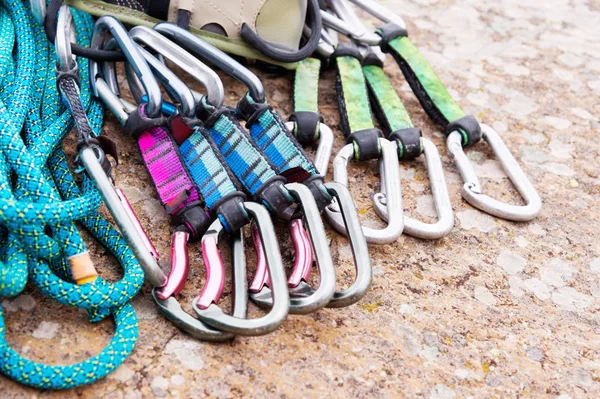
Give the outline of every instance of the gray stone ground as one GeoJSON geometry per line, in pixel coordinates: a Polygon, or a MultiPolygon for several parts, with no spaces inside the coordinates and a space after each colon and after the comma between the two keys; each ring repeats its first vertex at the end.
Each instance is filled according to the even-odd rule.
{"type": "MultiPolygon", "coordinates": [[[[600,3],[594,0],[545,0],[486,2],[478,0],[390,0],[388,4],[406,16],[412,36],[461,105],[500,133],[544,199],[544,210],[532,223],[512,223],[490,217],[470,207],[460,198],[461,179],[447,154],[441,131],[428,121],[391,59],[386,67],[415,122],[441,149],[456,219],[455,230],[443,240],[428,242],[404,236],[395,244],[370,248],[374,269],[374,282],[368,295],[356,306],[339,310],[324,310],[309,316],[291,316],[278,332],[262,338],[238,338],[232,344],[216,345],[195,341],[182,333],[155,312],[147,284],[134,302],[140,321],[140,338],[133,354],[113,375],[93,385],[63,393],[35,392],[0,377],[2,397],[42,396],[175,397],[199,396],[218,397],[394,397],[401,396],[434,398],[473,397],[598,397],[600,393],[600,285],[600,251],[599,240],[600,164],[600,3]]],[[[59,364],[73,363],[99,351],[114,331],[111,320],[90,326],[83,312],[61,306],[31,288],[18,299],[4,301],[9,344],[31,359],[59,364]]],[[[132,140],[122,136],[113,118],[105,126],[104,133],[119,142],[123,162],[116,171],[118,183],[126,191],[162,254],[168,254],[169,227],[132,140]]],[[[408,214],[431,220],[432,208],[424,164],[402,165],[404,200],[408,214]]],[[[487,192],[505,201],[519,202],[518,196],[484,143],[469,151],[487,192]]],[[[351,168],[353,192],[366,223],[377,223],[368,197],[378,187],[375,162],[351,168]]],[[[271,101],[286,117],[291,110],[291,76],[275,77],[261,73],[271,101]]],[[[342,147],[331,71],[324,73],[320,109],[337,135],[336,151],[342,147]]],[[[350,249],[345,239],[330,231],[331,247],[339,268],[340,284],[350,284],[352,277],[350,249]]],[[[201,288],[203,276],[200,252],[193,250],[190,281],[180,299],[188,305],[201,288]]],[[[225,78],[229,104],[244,93],[241,86],[225,78]]],[[[99,264],[108,260],[103,249],[91,246],[99,264]]],[[[113,265],[101,270],[104,275],[117,280],[119,273],[113,265]]],[[[282,243],[286,260],[293,258],[289,243],[282,243]]]]}

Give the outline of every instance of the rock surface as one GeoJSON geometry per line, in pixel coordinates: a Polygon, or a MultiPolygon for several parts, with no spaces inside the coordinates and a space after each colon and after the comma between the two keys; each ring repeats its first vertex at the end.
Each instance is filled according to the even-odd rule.
{"type": "MultiPolygon", "coordinates": [[[[109,378],[71,392],[41,393],[0,376],[1,397],[170,397],[398,397],[455,398],[474,397],[548,397],[575,398],[600,396],[600,206],[600,4],[593,0],[545,0],[485,2],[481,0],[388,0],[385,4],[403,13],[412,37],[464,110],[498,130],[544,200],[544,210],[533,223],[513,223],[490,217],[469,206],[460,196],[462,181],[445,148],[443,133],[427,119],[390,57],[385,67],[415,122],[440,149],[457,222],[453,231],[444,239],[431,242],[404,236],[394,245],[369,247],[377,271],[371,290],[359,304],[345,309],[328,309],[309,316],[291,316],[277,332],[260,338],[239,338],[231,343],[218,345],[195,341],[159,315],[153,306],[148,284],[133,302],[140,318],[140,338],[132,356],[109,378]]],[[[7,341],[21,354],[38,361],[62,365],[82,360],[100,351],[109,342],[114,326],[110,320],[90,325],[84,313],[45,298],[31,285],[21,299],[4,300],[7,341]]],[[[161,254],[169,254],[169,227],[133,140],[122,134],[114,118],[109,117],[103,133],[118,142],[121,164],[115,169],[117,184],[135,199],[133,205],[161,254]]],[[[521,200],[484,143],[469,150],[486,192],[497,199],[517,203],[521,200]]],[[[430,193],[424,163],[403,164],[403,202],[410,215],[430,221],[430,203],[422,198],[430,193]]],[[[379,184],[376,162],[350,166],[350,184],[363,220],[378,225],[369,197],[379,184]]],[[[286,119],[292,110],[292,74],[274,75],[260,72],[269,98],[286,119]]],[[[343,146],[335,97],[334,72],[323,72],[319,104],[326,123],[336,132],[335,152],[343,146]]],[[[329,229],[329,236],[340,283],[349,285],[352,278],[352,255],[345,239],[329,229]]],[[[192,246],[190,280],[179,298],[185,309],[191,312],[191,301],[201,290],[204,274],[198,246],[192,246]]],[[[121,275],[108,254],[86,236],[101,274],[113,282],[121,275]]],[[[246,91],[242,85],[224,76],[227,103],[231,105],[246,91]]],[[[281,244],[285,259],[294,257],[288,239],[281,244]]],[[[228,309],[230,275],[224,303],[228,309]]],[[[250,317],[261,313],[252,305],[250,317]]],[[[249,262],[252,266],[255,257],[249,248],[249,262]]]]}

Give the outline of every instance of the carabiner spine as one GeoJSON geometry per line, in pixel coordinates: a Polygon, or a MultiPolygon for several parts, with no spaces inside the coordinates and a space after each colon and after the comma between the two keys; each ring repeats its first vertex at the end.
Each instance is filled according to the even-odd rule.
{"type": "Polygon", "coordinates": [[[148,281],[155,287],[162,287],[166,282],[168,278],[146,245],[143,238],[128,214],[115,189],[98,160],[95,151],[91,147],[87,146],[82,148],[79,153],[79,158],[90,177],[93,180],[124,238],[130,247],[146,274],[148,281]]]}

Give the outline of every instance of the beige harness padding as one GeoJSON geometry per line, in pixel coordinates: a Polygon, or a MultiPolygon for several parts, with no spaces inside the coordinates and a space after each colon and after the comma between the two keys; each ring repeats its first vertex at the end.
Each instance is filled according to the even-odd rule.
{"type": "Polygon", "coordinates": [[[303,22],[306,18],[307,0],[240,0],[236,1],[228,0],[171,0],[169,12],[169,21],[175,21],[177,17],[177,12],[181,9],[189,11],[191,15],[190,26],[200,29],[209,24],[216,24],[223,28],[229,38],[240,39],[241,24],[245,23],[258,33],[263,39],[283,49],[298,51],[300,41],[302,36],[303,22]]]}

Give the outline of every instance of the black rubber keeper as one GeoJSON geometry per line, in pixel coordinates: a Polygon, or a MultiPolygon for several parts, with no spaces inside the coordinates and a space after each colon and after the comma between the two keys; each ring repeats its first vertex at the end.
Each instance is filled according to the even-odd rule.
{"type": "Polygon", "coordinates": [[[393,23],[387,23],[377,29],[377,34],[381,36],[382,40],[380,44],[381,50],[388,53],[387,45],[390,41],[399,37],[407,37],[408,33],[406,29],[399,26],[393,23]]]}
{"type": "Polygon", "coordinates": [[[207,215],[202,206],[198,204],[193,204],[176,213],[172,218],[172,223],[178,225],[176,230],[189,232],[190,236],[190,241],[196,241],[200,239],[208,229],[212,222],[211,218],[207,215]]]}
{"type": "Polygon", "coordinates": [[[382,132],[376,128],[367,129],[358,131],[349,135],[346,143],[351,143],[358,147],[358,154],[355,150],[355,156],[357,160],[363,160],[378,159],[380,155],[379,138],[383,137],[382,132]]]}
{"type": "Polygon", "coordinates": [[[320,114],[314,112],[298,111],[290,115],[289,120],[295,123],[294,135],[298,142],[303,145],[313,145],[317,140],[320,124],[324,120],[320,114]]]}
{"type": "Polygon", "coordinates": [[[285,178],[281,176],[275,176],[267,181],[257,192],[254,197],[260,203],[267,205],[270,211],[276,214],[277,217],[286,221],[291,219],[296,210],[294,201],[287,195],[285,193],[283,186],[286,182],[285,178]]]}
{"type": "Polygon", "coordinates": [[[393,131],[389,136],[389,140],[398,140],[402,145],[404,149],[402,160],[413,160],[417,158],[421,155],[421,137],[422,135],[420,129],[416,128],[408,128],[404,129],[393,131]]]}
{"type": "Polygon", "coordinates": [[[324,176],[320,175],[314,175],[307,179],[304,183],[310,190],[314,198],[319,211],[323,211],[327,206],[331,204],[333,198],[329,194],[323,191],[324,176]]]}
{"type": "Polygon", "coordinates": [[[460,131],[467,134],[467,138],[466,143],[463,136],[462,147],[468,147],[474,145],[480,141],[482,136],[480,124],[474,116],[469,115],[449,123],[446,128],[446,136],[450,135],[453,131],[460,131]]]}
{"type": "Polygon", "coordinates": [[[243,204],[246,199],[246,195],[240,192],[236,192],[226,196],[214,204],[211,208],[211,213],[216,217],[218,214],[225,223],[225,227],[228,232],[237,231],[251,222],[244,208],[243,204]]]}

